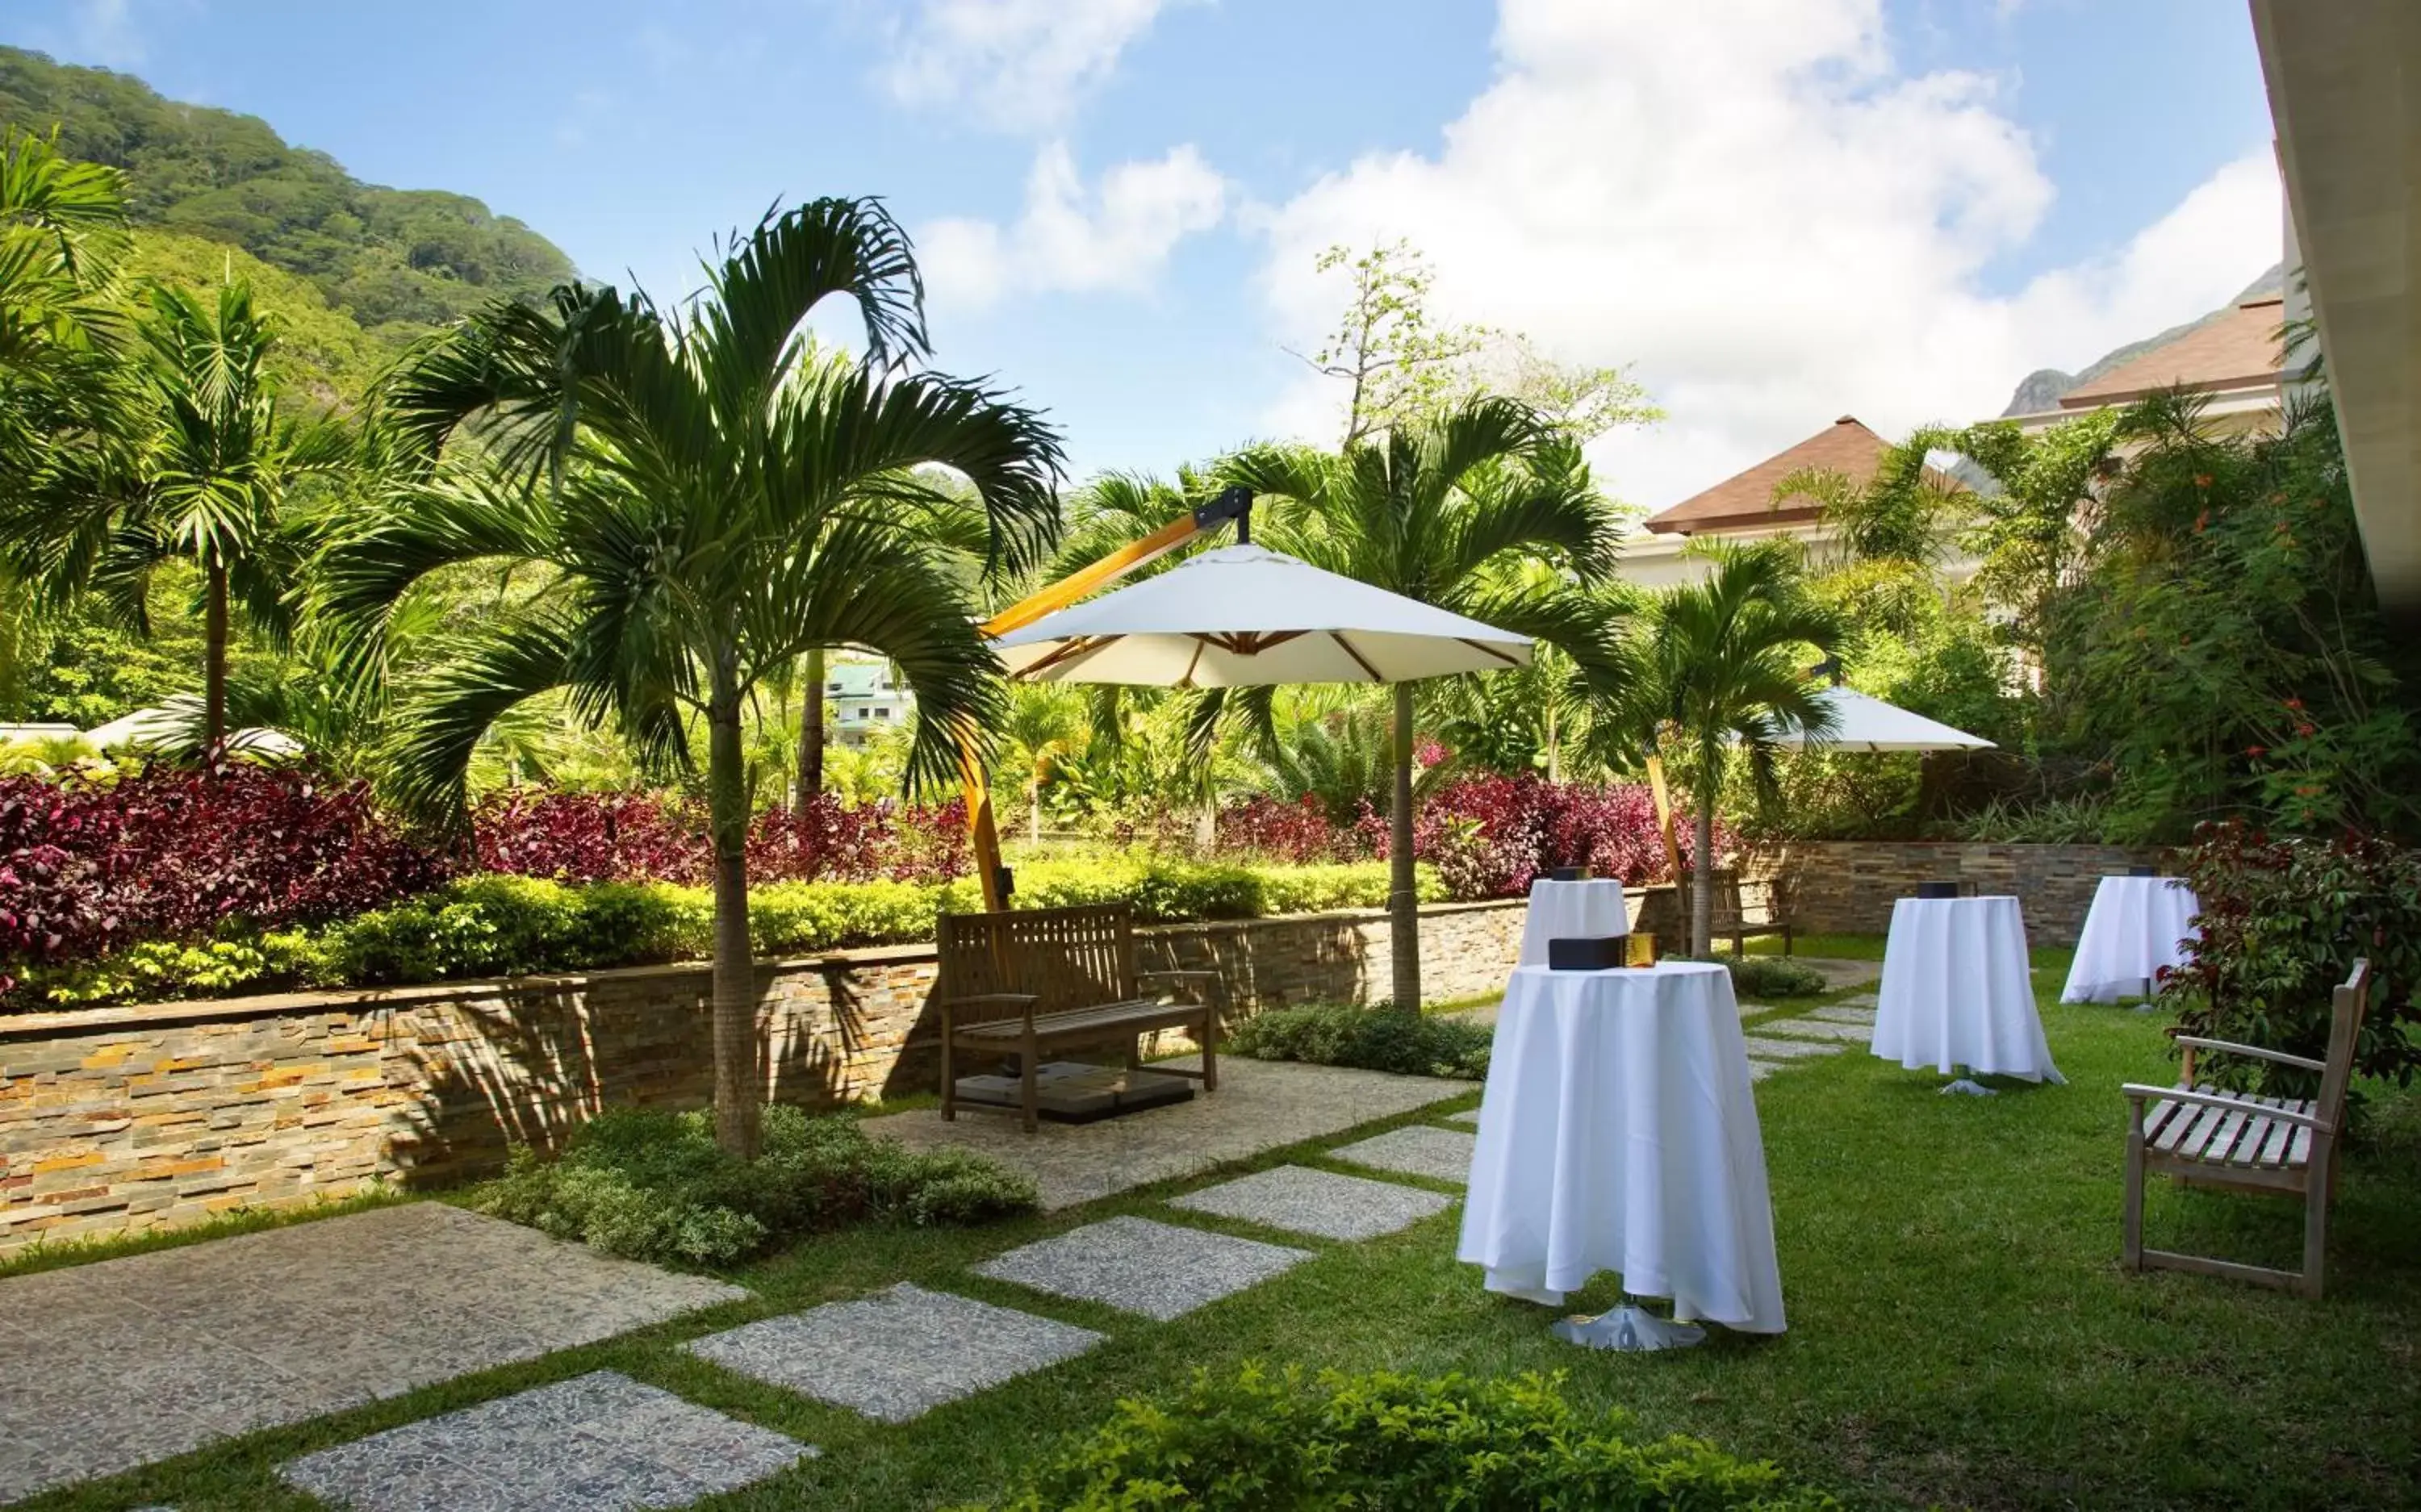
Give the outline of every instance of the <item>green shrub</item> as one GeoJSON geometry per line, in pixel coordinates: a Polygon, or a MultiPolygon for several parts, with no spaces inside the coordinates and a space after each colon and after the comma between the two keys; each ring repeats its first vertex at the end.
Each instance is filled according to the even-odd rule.
{"type": "Polygon", "coordinates": [[[1033,1181],[964,1149],[918,1151],[866,1135],[852,1119],[812,1116],[778,1103],[764,1110],[763,1150],[756,1161],[738,1161],[715,1145],[710,1115],[625,1110],[606,1111],[574,1132],[552,1162],[525,1146],[514,1149],[506,1175],[481,1189],[474,1200],[479,1209],[626,1258],[726,1266],[803,1235],[865,1222],[904,1223],[920,1226],[967,1226],[1035,1210],[1039,1198],[1033,1181]]]}
{"type": "Polygon", "coordinates": [[[1631,1426],[1623,1414],[1585,1417],[1563,1398],[1556,1377],[1488,1381],[1385,1373],[1356,1377],[1323,1372],[1314,1382],[1293,1369],[1275,1379],[1248,1366],[1232,1380],[1198,1373],[1190,1387],[1166,1403],[1130,1400],[997,1504],[1000,1512],[1115,1512],[1179,1505],[1198,1512],[1369,1508],[1552,1508],[1689,1512],[1820,1512],[1839,1506],[1832,1497],[1790,1487],[1773,1465],[1738,1460],[1704,1442],[1678,1436],[1640,1443],[1621,1436],[1631,1426]]]}
{"type": "Polygon", "coordinates": [[[1478,1080],[1486,1077],[1493,1032],[1487,1027],[1466,1020],[1398,1012],[1389,1007],[1321,1005],[1265,1009],[1232,1028],[1224,1046],[1228,1052],[1256,1058],[1357,1068],[1403,1074],[1478,1080]]]}
{"type": "Polygon", "coordinates": [[[1746,956],[1726,959],[1736,991],[1742,998],[1760,1000],[1768,998],[1818,995],[1828,989],[1823,975],[1809,966],[1783,958],[1746,956]]]}

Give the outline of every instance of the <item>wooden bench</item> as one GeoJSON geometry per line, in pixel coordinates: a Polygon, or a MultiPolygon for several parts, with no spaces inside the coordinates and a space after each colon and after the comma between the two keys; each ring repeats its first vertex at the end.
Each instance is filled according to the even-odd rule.
{"type": "Polygon", "coordinates": [[[1039,1126],[1037,1069],[1047,1052],[1123,1043],[1128,1068],[1140,1067],[1140,1036],[1160,1029],[1185,1028],[1201,1047],[1201,1071],[1164,1069],[1164,1073],[1199,1079],[1207,1092],[1217,1090],[1217,974],[1204,971],[1138,972],[1131,909],[1116,905],[944,915],[939,937],[943,1117],[957,1116],[957,1057],[961,1051],[1019,1060],[1023,1120],[1029,1132],[1039,1126]],[[1169,1001],[1168,990],[1190,983],[1197,990],[1193,1002],[1169,1001]]]}
{"type": "Polygon", "coordinates": [[[1794,927],[1785,912],[1778,881],[1742,881],[1735,871],[1717,870],[1714,874],[1714,905],[1710,939],[1729,938],[1736,958],[1743,953],[1746,937],[1780,935],[1786,957],[1792,953],[1794,927]]]}
{"type": "Polygon", "coordinates": [[[2122,1088],[2130,1105],[2123,1222],[2123,1261],[2129,1270],[2165,1267],[2295,1290],[2311,1299],[2322,1295],[2328,1208],[2334,1191],[2340,1133],[2355,1049],[2371,988],[2370,963],[2359,960],[2346,982],[2334,990],[2330,1039],[2325,1061],[2190,1036],[2177,1037],[2185,1053],[2179,1085],[2166,1089],[2131,1083],[2122,1088]],[[2301,1197],[2305,1210],[2303,1270],[2290,1271],[2143,1247],[2143,1191],[2148,1172],[2165,1173],[2180,1184],[2301,1197]],[[2319,1095],[2309,1100],[2236,1093],[2195,1082],[2196,1052],[2247,1056],[2319,1074],[2319,1095]]]}

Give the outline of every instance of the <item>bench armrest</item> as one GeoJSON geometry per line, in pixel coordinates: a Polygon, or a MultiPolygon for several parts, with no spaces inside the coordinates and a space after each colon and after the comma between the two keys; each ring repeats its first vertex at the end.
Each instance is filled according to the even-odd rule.
{"type": "Polygon", "coordinates": [[[2130,1100],[2133,1121],[2140,1126],[2145,1103],[2154,1099],[2233,1110],[2307,1128],[2321,1133],[2335,1133],[2332,1123],[2317,1116],[2265,1104],[2236,1094],[2129,1083],[2122,1085],[2122,1093],[2130,1100]]]}
{"type": "Polygon", "coordinates": [[[1038,995],[1016,993],[988,993],[954,997],[944,1000],[941,1005],[945,1017],[945,1022],[954,1018],[957,1010],[966,1007],[1007,1007],[1015,1009],[1030,1024],[1039,999],[1038,995]]]}
{"type": "Polygon", "coordinates": [[[1139,971],[1137,974],[1139,980],[1176,978],[1185,979],[1216,980],[1221,974],[1210,970],[1188,970],[1169,969],[1139,971]]]}
{"type": "Polygon", "coordinates": [[[2194,1037],[2176,1036],[2172,1041],[2179,1046],[2246,1056],[2317,1072],[2325,1072],[2325,1064],[2320,1061],[2251,1046],[2194,1037]]]}

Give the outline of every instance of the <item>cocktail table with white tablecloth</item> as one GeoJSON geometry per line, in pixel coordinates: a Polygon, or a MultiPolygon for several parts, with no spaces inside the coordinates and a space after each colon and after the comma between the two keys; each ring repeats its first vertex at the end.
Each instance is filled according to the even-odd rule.
{"type": "Polygon", "coordinates": [[[1488,1289],[1554,1305],[1604,1270],[1619,1272],[1626,1293],[1672,1299],[1676,1319],[1707,1319],[1746,1332],[1781,1333],[1784,1317],[1761,1136],[1729,974],[1720,964],[1669,960],[1654,967],[1565,973],[1529,965],[1515,969],[1499,1012],[1457,1256],[1484,1268],[1488,1289]]]}
{"type": "Polygon", "coordinates": [[[1893,909],[1871,1046],[1874,1054],[1912,1069],[1930,1067],[1946,1075],[1961,1065],[1978,1073],[2008,1075],[2033,1081],[2065,1082],[2053,1063],[2033,996],[2026,940],[2018,898],[2007,895],[1944,898],[1899,898],[1893,909]]]}
{"type": "Polygon", "coordinates": [[[1555,938],[1594,938],[1628,934],[1629,919],[1622,883],[1616,880],[1559,881],[1544,878],[1534,881],[1530,893],[1518,964],[1545,966],[1548,959],[1548,940],[1555,938]]]}
{"type": "Polygon", "coordinates": [[[2195,933],[2190,923],[2200,903],[2181,879],[2112,875],[2101,878],[2084,927],[2061,999],[2062,1003],[2114,1002],[2122,996],[2148,995],[2161,969],[2183,964],[2191,955],[2183,943],[2195,933]]]}

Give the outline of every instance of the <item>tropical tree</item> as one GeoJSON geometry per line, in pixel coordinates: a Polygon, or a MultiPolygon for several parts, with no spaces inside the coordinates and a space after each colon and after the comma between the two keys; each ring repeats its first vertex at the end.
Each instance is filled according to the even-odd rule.
{"type": "Polygon", "coordinates": [[[962,751],[989,756],[1005,707],[999,664],[974,627],[962,580],[915,517],[932,501],[927,463],[961,474],[979,502],[993,566],[1016,570],[1046,551],[1056,526],[1060,445],[1041,417],[981,385],[905,368],[929,351],[920,281],[908,239],[879,200],[823,198],[773,216],[724,246],[695,303],[668,311],[642,293],[565,285],[543,308],[499,301],[418,354],[385,395],[385,422],[428,460],[320,559],[319,608],[351,676],[369,686],[386,682],[383,627],[429,574],[465,561],[539,564],[548,585],[508,612],[466,628],[452,654],[398,692],[400,725],[390,785],[422,812],[459,823],[465,813],[465,771],[483,733],[507,710],[555,688],[592,724],[616,727],[654,764],[686,765],[702,724],[714,872],[713,1029],[717,1142],[745,1158],[757,1151],[763,1084],[748,914],[743,711],[758,685],[817,647],[857,647],[890,659],[914,690],[919,710],[906,780],[929,787],[957,778],[962,751]],[[853,301],[866,329],[864,360],[817,359],[804,327],[810,311],[835,294],[853,301]]]}
{"type": "Polygon", "coordinates": [[[276,341],[273,318],[257,308],[246,282],[225,282],[209,295],[155,284],[147,292],[129,433],[123,444],[103,444],[56,459],[37,487],[0,518],[0,535],[23,570],[57,603],[90,589],[118,621],[147,636],[150,633],[150,585],[164,563],[188,561],[201,571],[204,624],[202,731],[206,747],[226,737],[230,615],[239,611],[254,631],[281,644],[293,626],[293,591],[312,537],[312,511],[295,507],[305,480],[343,471],[352,461],[351,436],[339,422],[281,413],[277,387],[263,366],[276,341]]]}
{"type": "Polygon", "coordinates": [[[123,247],[125,185],[117,170],[62,157],[51,139],[10,132],[0,140],[0,502],[14,507],[58,452],[113,429],[119,394],[117,351],[125,333],[122,313],[113,296],[113,267],[123,247]]]}
{"type": "Polygon", "coordinates": [[[1029,841],[1039,844],[1043,788],[1060,764],[1082,752],[1091,734],[1085,700],[1075,690],[1057,685],[1037,684],[1013,688],[1003,735],[1004,773],[1016,773],[1018,790],[1027,803],[1029,841]]]}
{"type": "Polygon", "coordinates": [[[1672,589],[1652,605],[1643,640],[1634,706],[1649,750],[1671,748],[1694,815],[1691,947],[1701,956],[1710,948],[1713,904],[1714,818],[1732,750],[1741,750],[1760,793],[1773,792],[1776,740],[1789,725],[1819,737],[1832,733],[1834,718],[1806,674],[1809,648],[1829,653],[1840,631],[1839,620],[1804,592],[1795,548],[1779,541],[1748,548],[1712,547],[1713,569],[1702,582],[1672,589]]]}
{"type": "MultiPolygon", "coordinates": [[[[1272,545],[1312,564],[1406,597],[1561,647],[1611,694],[1620,681],[1619,625],[1585,594],[1561,585],[1542,590],[1507,570],[1517,563],[1540,560],[1582,585],[1602,582],[1614,573],[1621,517],[1616,506],[1595,489],[1576,444],[1536,409],[1515,400],[1472,399],[1436,417],[1395,427],[1333,454],[1297,447],[1253,447],[1222,462],[1218,476],[1269,501],[1260,535],[1272,545]]],[[[1394,686],[1390,860],[1394,1003],[1415,1012],[1421,1001],[1413,849],[1414,692],[1408,682],[1394,686]]]]}

